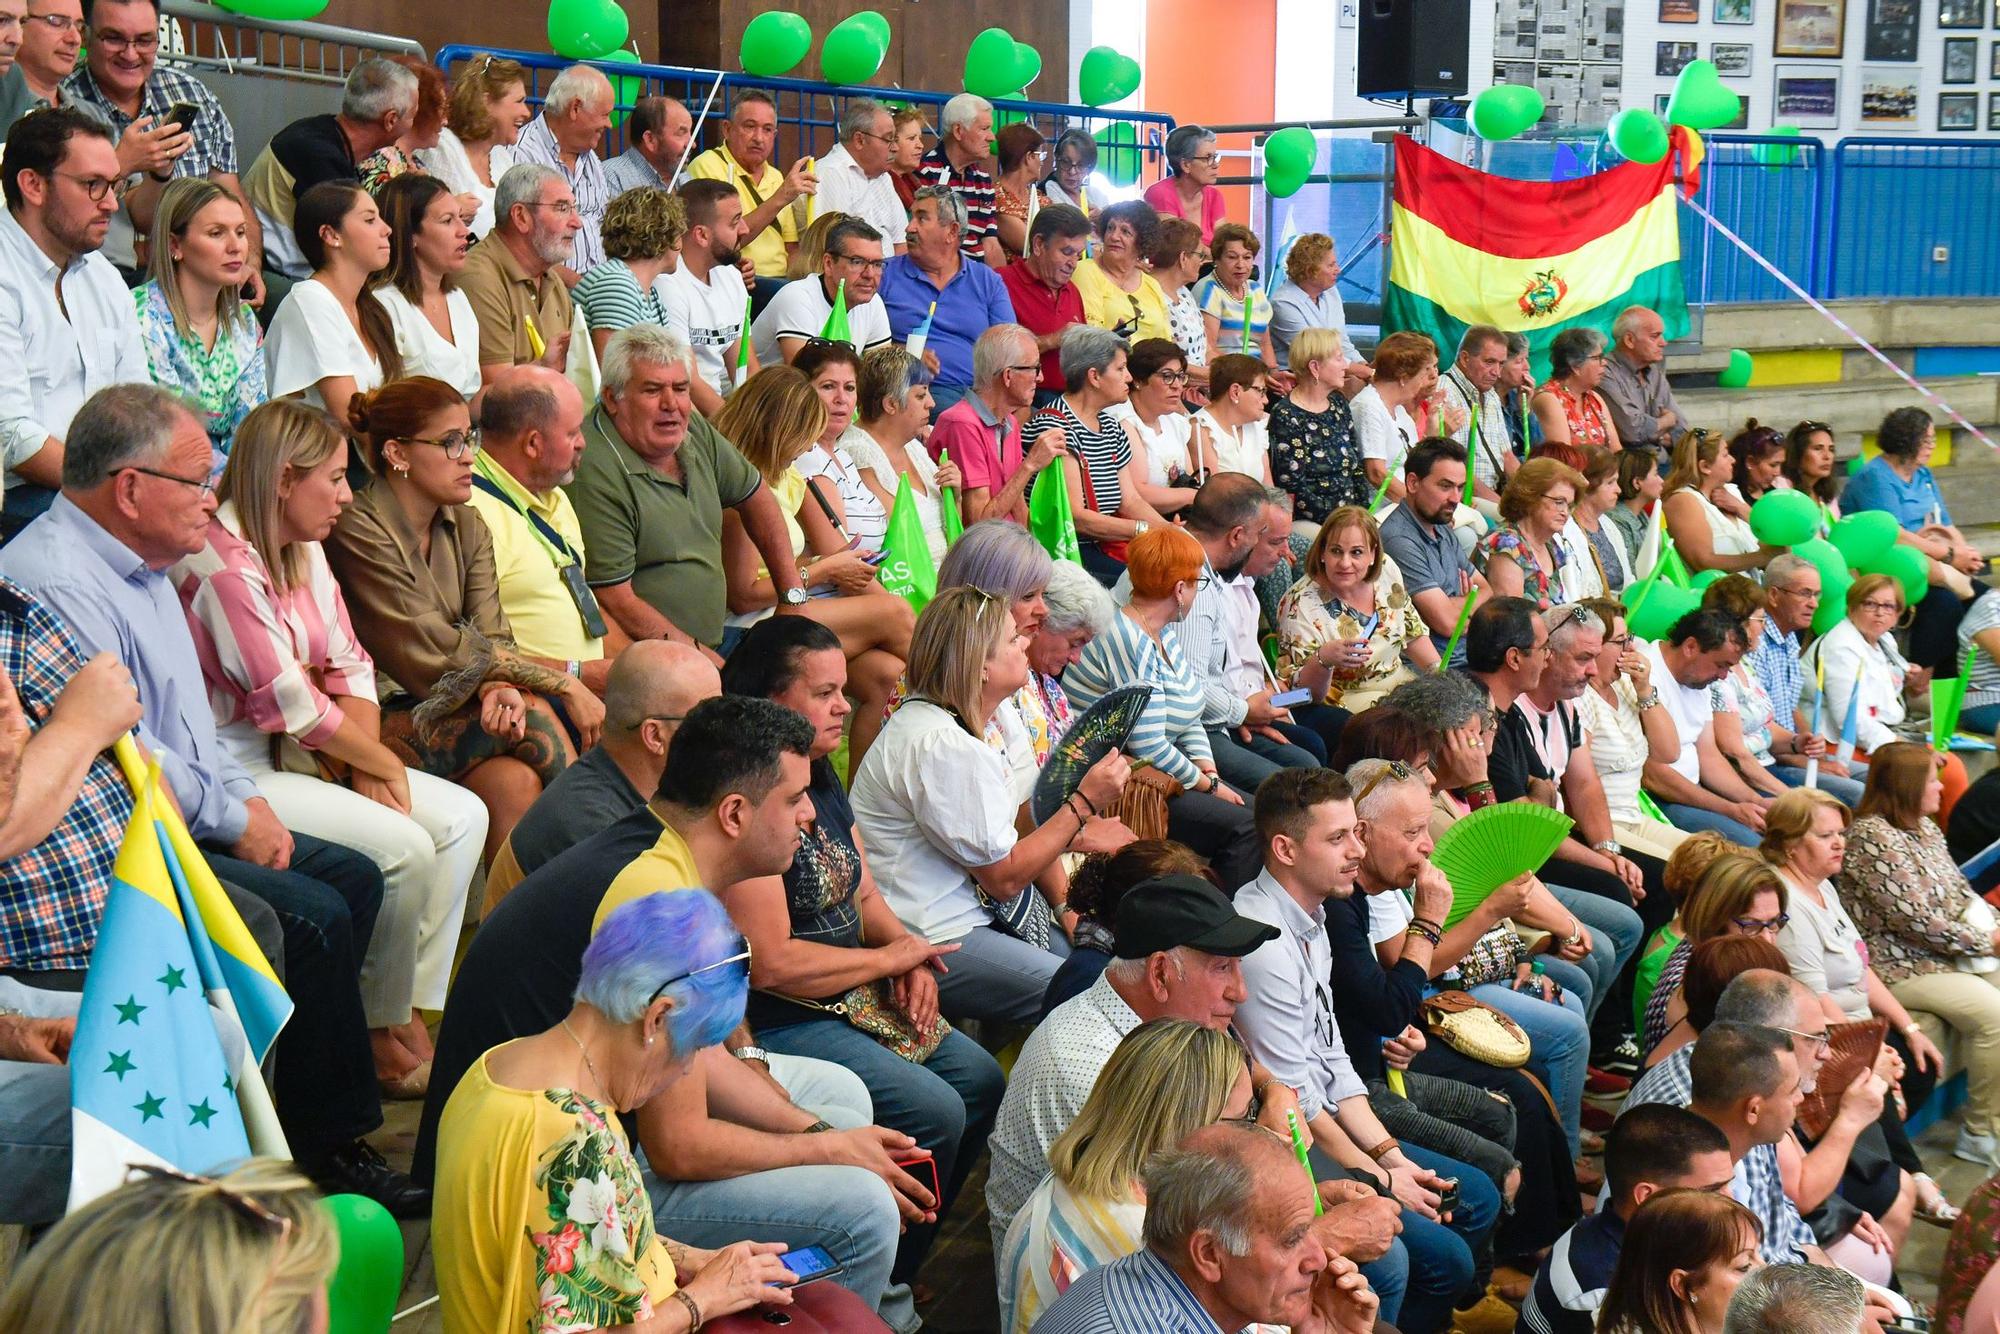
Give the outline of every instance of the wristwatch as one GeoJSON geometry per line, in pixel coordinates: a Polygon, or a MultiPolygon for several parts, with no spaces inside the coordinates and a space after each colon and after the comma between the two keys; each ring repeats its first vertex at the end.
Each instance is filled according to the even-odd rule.
{"type": "Polygon", "coordinates": [[[752,1045],[746,1045],[732,1050],[730,1054],[738,1060],[761,1062],[768,1069],[770,1062],[769,1053],[763,1048],[752,1045]]]}
{"type": "Polygon", "coordinates": [[[1141,520],[1135,521],[1134,536],[1142,535],[1150,530],[1150,525],[1149,521],[1141,520]]]}
{"type": "Polygon", "coordinates": [[[801,587],[794,586],[783,591],[780,597],[781,604],[788,606],[800,606],[805,604],[808,599],[805,590],[801,587]]]}
{"type": "Polygon", "coordinates": [[[1618,856],[1622,854],[1622,846],[1614,839],[1609,839],[1593,844],[1594,850],[1613,856],[1618,856]]]}

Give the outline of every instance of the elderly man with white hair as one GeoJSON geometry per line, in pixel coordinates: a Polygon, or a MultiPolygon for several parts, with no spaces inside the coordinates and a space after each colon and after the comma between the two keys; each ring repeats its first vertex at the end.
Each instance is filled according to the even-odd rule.
{"type": "Polygon", "coordinates": [[[960,498],[963,520],[968,526],[987,518],[1006,518],[1025,523],[1027,494],[1035,475],[1065,450],[1063,433],[1051,427],[1028,443],[1023,430],[1034,399],[1040,365],[1035,337],[1023,326],[1009,322],[993,325],[978,337],[972,352],[972,386],[957,402],[937,415],[927,446],[935,460],[948,452],[964,478],[960,498]]]}
{"type": "Polygon", "coordinates": [[[1630,306],[1619,313],[1613,324],[1614,346],[1606,359],[1603,377],[1597,388],[1609,409],[1620,440],[1627,449],[1645,445],[1668,451],[1690,426],[1677,403],[1664,369],[1667,340],[1661,315],[1647,307],[1630,306]]]}
{"type": "Polygon", "coordinates": [[[596,153],[615,109],[615,95],[607,76],[591,66],[579,64],[564,69],[549,85],[541,115],[522,130],[515,145],[496,156],[496,166],[531,162],[560,172],[573,197],[575,210],[583,225],[574,240],[574,253],[563,276],[568,285],[606,257],[601,236],[602,217],[611,197],[604,164],[596,153]]]}
{"type": "Polygon", "coordinates": [[[521,162],[507,169],[496,184],[494,229],[469,250],[457,282],[478,320],[481,377],[488,384],[517,365],[537,364],[563,371],[571,338],[573,303],[562,275],[584,225],[564,172],[544,165],[521,162]]]}
{"type": "Polygon", "coordinates": [[[988,100],[966,92],[948,100],[941,116],[938,142],[924,157],[915,175],[926,183],[951,188],[963,202],[967,216],[959,243],[966,259],[983,262],[998,270],[1008,261],[998,238],[995,181],[986,164],[993,128],[993,109],[988,100]]]}
{"type": "Polygon", "coordinates": [[[892,241],[896,253],[903,252],[908,215],[896,191],[890,168],[896,146],[893,116],[887,107],[874,99],[858,97],[848,101],[838,124],[839,143],[816,164],[820,181],[817,199],[820,212],[838,211],[863,220],[892,241]]]}
{"type": "Polygon", "coordinates": [[[1850,1272],[1825,1266],[1802,1264],[1770,1265],[1744,1276],[1727,1306],[1723,1334],[1857,1334],[1871,1326],[1864,1325],[1868,1295],[1861,1281],[1850,1272]]]}

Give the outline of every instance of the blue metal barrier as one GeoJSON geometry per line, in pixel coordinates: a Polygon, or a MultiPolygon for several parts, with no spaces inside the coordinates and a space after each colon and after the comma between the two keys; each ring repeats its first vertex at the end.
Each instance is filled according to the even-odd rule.
{"type": "MultiPolygon", "coordinates": [[[[719,125],[728,118],[734,98],[750,88],[768,91],[777,101],[778,139],[771,158],[781,169],[802,156],[823,154],[833,146],[838,122],[848,100],[857,97],[940,109],[954,94],[867,86],[842,86],[791,78],[759,78],[748,74],[649,64],[629,64],[589,61],[615,80],[614,87],[640,95],[669,95],[683,102],[698,120],[713,94],[706,135],[695,151],[721,143],[719,125]]],[[[1165,113],[1108,110],[1080,105],[1030,101],[996,100],[993,106],[1032,122],[1052,141],[1064,128],[1079,127],[1094,133],[1110,125],[1130,125],[1135,145],[1100,150],[1099,170],[1104,173],[1121,154],[1143,182],[1163,176],[1165,137],[1177,122],[1165,113]]],[[[436,63],[450,79],[457,64],[488,55],[515,61],[527,68],[529,103],[539,108],[544,88],[560,71],[578,62],[551,54],[453,44],[438,51],[436,63]]],[[[609,134],[604,156],[614,156],[625,148],[623,116],[609,134]]],[[[620,111],[629,110],[634,98],[620,96],[620,111]]]]}
{"type": "MultiPolygon", "coordinates": [[[[1824,190],[1829,152],[1816,139],[1761,135],[1708,135],[1697,201],[1721,222],[1808,291],[1816,291],[1822,270],[1825,227],[1824,190]]],[[[1683,279],[1690,305],[1793,300],[1789,292],[1736,246],[1721,236],[1690,208],[1680,210],[1683,279]]]]}
{"type": "Polygon", "coordinates": [[[1988,297],[2000,295],[2000,238],[1996,238],[1993,217],[2000,171],[2000,143],[1965,139],[1910,141],[1887,138],[1850,138],[1835,146],[1828,190],[1830,233],[1840,242],[1831,247],[1822,295],[1829,297],[1988,297]],[[1947,258],[1933,258],[1940,246],[1947,258]]]}

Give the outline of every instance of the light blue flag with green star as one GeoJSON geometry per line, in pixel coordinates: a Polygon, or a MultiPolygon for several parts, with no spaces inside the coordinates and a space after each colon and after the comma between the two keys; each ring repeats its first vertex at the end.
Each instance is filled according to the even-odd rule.
{"type": "Polygon", "coordinates": [[[73,1143],[71,1209],[124,1183],[133,1165],[157,1165],[199,1175],[257,1152],[289,1156],[268,1114],[268,1097],[257,1074],[258,1062],[291,1010],[260,955],[247,970],[237,957],[242,922],[229,909],[220,940],[212,939],[209,922],[219,910],[207,900],[208,867],[186,868],[169,825],[177,818],[159,797],[157,763],[135,785],[134,809],[121,843],[83,993],[70,1057],[73,1143]],[[276,994],[243,998],[257,1037],[249,1037],[234,993],[268,978],[276,994]]]}

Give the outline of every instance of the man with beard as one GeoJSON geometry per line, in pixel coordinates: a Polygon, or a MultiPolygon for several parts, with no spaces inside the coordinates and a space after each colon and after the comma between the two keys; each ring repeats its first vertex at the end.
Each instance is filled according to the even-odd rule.
{"type": "Polygon", "coordinates": [[[1755,847],[1759,843],[1769,799],[1754,792],[1735,771],[1714,742],[1711,687],[1725,678],[1748,652],[1747,635],[1742,622],[1722,611],[1701,610],[1685,614],[1660,641],[1638,641],[1635,645],[1649,660],[1653,690],[1638,702],[1641,712],[1664,707],[1680,744],[1676,758],[1666,762],[1646,760],[1642,782],[1674,827],[1690,832],[1715,831],[1742,847],[1755,847]]]}
{"type": "Polygon", "coordinates": [[[458,282],[479,320],[481,377],[489,385],[516,365],[539,364],[561,372],[566,367],[573,315],[572,298],[559,270],[571,261],[575,237],[584,225],[571,190],[562,173],[540,164],[518,163],[503,173],[496,188],[494,229],[469,249],[458,282]]]}
{"type": "Polygon", "coordinates": [[[1399,1311],[1383,1310],[1382,1317],[1412,1334],[1432,1334],[1445,1328],[1475,1273],[1474,1253],[1499,1214],[1499,1192],[1487,1177],[1459,1161],[1396,1141],[1377,1118],[1338,1031],[1328,981],[1332,960],[1326,922],[1326,902],[1352,896],[1364,855],[1352,789],[1340,773],[1318,768],[1281,770],[1258,789],[1255,806],[1257,830],[1265,849],[1264,870],[1236,894],[1236,906],[1245,916],[1276,926],[1280,936],[1245,957],[1242,967],[1246,997],[1236,1012],[1236,1026],[1249,1052],[1281,1083],[1297,1091],[1301,1127],[1318,1153],[1321,1174],[1342,1173],[1396,1199],[1402,1206],[1402,1238],[1409,1260],[1408,1288],[1399,1311]],[[1448,1177],[1457,1180],[1460,1202],[1447,1216],[1439,1210],[1448,1177]]]}
{"type": "Polygon", "coordinates": [[[828,229],[820,272],[786,284],[755,319],[751,332],[757,364],[766,365],[791,362],[810,339],[821,336],[838,298],[844,300],[849,332],[848,342],[859,354],[889,343],[891,336],[887,310],[877,294],[884,265],[885,235],[866,222],[849,216],[828,229]]]}
{"type": "MultiPolygon", "coordinates": [[[[714,417],[732,387],[741,339],[751,334],[745,319],[748,292],[738,265],[749,232],[736,188],[725,181],[695,179],[680,191],[688,222],[676,270],[655,280],[654,290],[663,311],[665,327],[683,337],[693,350],[695,375],[690,387],[694,408],[705,417],[714,417]]],[[[749,375],[760,369],[753,343],[746,366],[749,375]]]]}
{"type": "Polygon", "coordinates": [[[12,374],[0,378],[0,460],[6,490],[4,534],[9,535],[48,507],[61,480],[64,436],[74,415],[95,391],[115,383],[151,381],[132,299],[114,266],[99,253],[118,207],[124,174],[104,123],[83,110],[65,107],[31,114],[13,126],[1,165],[7,209],[0,223],[0,337],[17,355],[12,374]]]}
{"type": "MultiPolygon", "coordinates": [[[[1380,527],[1382,548],[1401,570],[1410,599],[1429,628],[1434,645],[1442,652],[1450,641],[1469,592],[1476,587],[1484,598],[1492,593],[1483,575],[1475,571],[1452,529],[1452,516],[1465,487],[1466,452],[1463,446],[1448,438],[1434,437],[1418,442],[1405,460],[1404,499],[1380,527]]],[[[1464,649],[1461,644],[1449,665],[1462,665],[1464,649]]]]}

